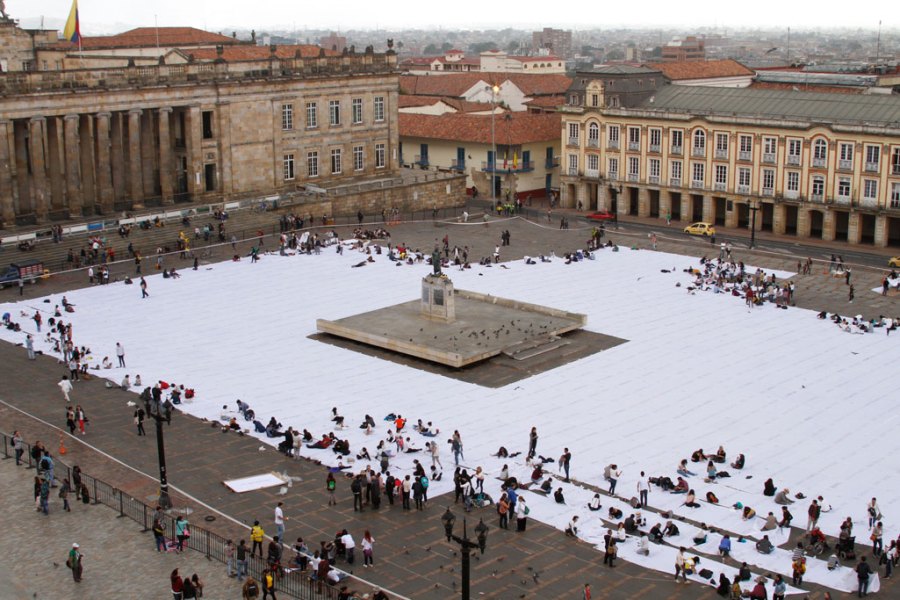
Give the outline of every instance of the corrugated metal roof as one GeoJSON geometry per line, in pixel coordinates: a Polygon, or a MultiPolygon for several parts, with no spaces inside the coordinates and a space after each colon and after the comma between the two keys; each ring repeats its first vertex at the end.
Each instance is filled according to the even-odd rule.
{"type": "Polygon", "coordinates": [[[703,87],[667,85],[641,104],[638,108],[692,114],[709,114],[738,117],[780,119],[797,119],[814,122],[900,126],[900,95],[882,96],[826,94],[785,90],[703,87]]]}

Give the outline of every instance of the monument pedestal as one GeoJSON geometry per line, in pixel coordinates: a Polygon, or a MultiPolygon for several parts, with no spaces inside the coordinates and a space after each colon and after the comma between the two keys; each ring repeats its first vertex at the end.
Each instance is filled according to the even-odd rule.
{"type": "Polygon", "coordinates": [[[447,323],[455,322],[455,307],[453,282],[446,276],[430,274],[422,279],[421,315],[426,318],[447,323]]]}

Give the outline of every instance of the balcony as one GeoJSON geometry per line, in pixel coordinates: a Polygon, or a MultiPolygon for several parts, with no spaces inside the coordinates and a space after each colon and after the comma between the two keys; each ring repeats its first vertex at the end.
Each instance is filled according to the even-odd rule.
{"type": "Polygon", "coordinates": [[[737,188],[737,193],[740,194],[750,194],[750,186],[748,185],[738,185],[737,188]]]}
{"type": "Polygon", "coordinates": [[[588,138],[587,141],[587,147],[590,148],[599,148],[599,139],[597,138],[588,138]]]}
{"type": "Polygon", "coordinates": [[[865,163],[865,171],[868,172],[873,173],[877,173],[878,171],[879,164],[877,162],[873,163],[869,162],[865,163]]]}
{"type": "Polygon", "coordinates": [[[552,169],[560,166],[560,161],[559,157],[552,157],[545,159],[545,169],[552,169]]]}
{"type": "Polygon", "coordinates": [[[418,165],[423,168],[429,167],[429,160],[427,154],[426,156],[414,155],[414,164],[418,165]]]}
{"type": "Polygon", "coordinates": [[[628,150],[631,151],[640,151],[640,142],[630,141],[628,144],[628,150]]]}
{"type": "Polygon", "coordinates": [[[696,181],[696,180],[691,182],[691,188],[696,189],[704,189],[704,181],[696,181]]]}
{"type": "Polygon", "coordinates": [[[627,178],[628,182],[638,182],[639,180],[639,174],[637,173],[628,173],[627,178]]]}
{"type": "Polygon", "coordinates": [[[799,199],[799,190],[786,190],[784,193],[784,197],[787,199],[795,200],[799,199]]]}
{"type": "Polygon", "coordinates": [[[460,171],[464,171],[466,167],[465,160],[451,159],[451,170],[460,171]]]}
{"type": "Polygon", "coordinates": [[[742,161],[751,161],[752,159],[752,152],[750,151],[740,151],[738,155],[738,159],[742,161]]]}
{"type": "Polygon", "coordinates": [[[660,144],[650,144],[649,147],[648,151],[652,153],[659,153],[661,152],[661,148],[660,144]]]}
{"type": "Polygon", "coordinates": [[[852,160],[848,159],[842,159],[838,161],[838,169],[842,170],[851,171],[853,168],[852,164],[852,160]]]}
{"type": "Polygon", "coordinates": [[[648,179],[649,183],[654,185],[658,185],[660,182],[660,177],[651,175],[648,179]]]}
{"type": "Polygon", "coordinates": [[[825,168],[826,164],[826,159],[824,158],[813,158],[812,161],[812,167],[815,168],[825,168]]]}
{"type": "Polygon", "coordinates": [[[776,163],[776,154],[774,153],[763,153],[762,160],[763,163],[774,164],[776,163]]]}
{"type": "Polygon", "coordinates": [[[683,147],[679,145],[680,146],[675,146],[673,145],[670,150],[670,154],[675,155],[679,155],[677,156],[683,155],[683,147]]]}
{"type": "Polygon", "coordinates": [[[569,167],[566,173],[570,176],[578,176],[578,168],[574,167],[569,167]]]}
{"type": "Polygon", "coordinates": [[[706,154],[705,147],[693,147],[692,150],[692,156],[697,157],[705,157],[706,154]]]}
{"type": "Polygon", "coordinates": [[[575,146],[575,147],[579,146],[579,138],[577,137],[569,137],[568,140],[568,145],[571,146],[575,146]]]}
{"type": "Polygon", "coordinates": [[[726,149],[721,149],[717,148],[715,151],[715,158],[718,159],[727,159],[728,157],[728,150],[726,149]]]}
{"type": "Polygon", "coordinates": [[[612,171],[608,172],[608,179],[612,181],[615,181],[619,179],[618,172],[616,171],[612,171]]]}
{"type": "Polygon", "coordinates": [[[762,196],[769,197],[773,197],[774,195],[774,188],[764,188],[766,187],[762,188],[762,196]]]}
{"type": "Polygon", "coordinates": [[[727,187],[727,184],[723,182],[715,182],[714,185],[714,190],[717,191],[726,191],[727,187]]]}
{"type": "Polygon", "coordinates": [[[681,178],[671,177],[670,176],[669,182],[669,186],[672,187],[681,187],[682,183],[681,178]]]}
{"type": "Polygon", "coordinates": [[[620,146],[618,140],[613,140],[611,139],[607,141],[607,149],[614,150],[618,150],[620,146]]]}
{"type": "Polygon", "coordinates": [[[810,201],[813,202],[823,203],[824,201],[824,194],[822,193],[812,193],[810,196],[810,201]]]}
{"type": "Polygon", "coordinates": [[[799,166],[801,162],[801,157],[798,155],[787,155],[786,160],[787,164],[791,166],[799,166]]]}
{"type": "Polygon", "coordinates": [[[585,177],[587,178],[598,179],[600,178],[600,174],[599,169],[586,169],[585,172],[585,177]]]}
{"type": "Polygon", "coordinates": [[[878,202],[877,198],[871,198],[863,197],[860,202],[860,206],[867,208],[878,208],[878,202]]]}
{"type": "Polygon", "coordinates": [[[836,204],[845,205],[850,205],[851,203],[851,196],[847,195],[839,195],[835,198],[835,202],[836,204]]]}
{"type": "Polygon", "coordinates": [[[496,173],[513,174],[523,172],[530,172],[534,170],[534,161],[525,162],[521,161],[516,162],[511,160],[496,163],[484,161],[482,163],[482,171],[485,172],[496,173]]]}

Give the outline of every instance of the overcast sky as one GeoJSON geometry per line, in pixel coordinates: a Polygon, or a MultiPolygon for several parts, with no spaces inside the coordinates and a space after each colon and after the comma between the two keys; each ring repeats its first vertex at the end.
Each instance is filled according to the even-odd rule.
{"type": "MultiPolygon", "coordinates": [[[[639,3],[578,0],[562,4],[539,0],[516,0],[509,2],[485,2],[481,0],[452,0],[448,2],[430,2],[419,0],[333,0],[326,2],[295,0],[255,0],[244,2],[233,0],[79,0],[81,30],[107,32],[134,26],[153,26],[155,14],[160,26],[192,26],[216,31],[239,28],[298,30],[306,28],[355,29],[396,29],[410,27],[460,29],[563,27],[577,29],[619,26],[649,27],[712,26],[727,28],[746,26],[791,27],[797,29],[821,27],[859,27],[875,29],[881,19],[885,30],[900,25],[900,10],[894,0],[873,0],[858,7],[810,1],[758,0],[751,2],[731,2],[723,0],[695,0],[686,3],[669,0],[645,0],[639,3]]],[[[6,11],[14,18],[25,20],[31,25],[34,19],[43,16],[50,27],[67,17],[72,0],[6,0],[6,11]]]]}

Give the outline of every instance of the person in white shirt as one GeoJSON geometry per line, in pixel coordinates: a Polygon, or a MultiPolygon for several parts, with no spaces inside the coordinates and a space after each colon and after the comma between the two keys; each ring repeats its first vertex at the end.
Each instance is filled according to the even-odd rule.
{"type": "Polygon", "coordinates": [[[346,554],[347,563],[351,565],[354,563],[354,553],[356,545],[351,535],[346,529],[343,529],[341,537],[341,542],[345,548],[346,554]]]}
{"type": "Polygon", "coordinates": [[[71,382],[68,378],[68,376],[63,376],[61,380],[57,384],[61,390],[66,403],[70,402],[69,393],[73,390],[73,386],[71,382]]]}
{"type": "Polygon", "coordinates": [[[640,477],[637,483],[637,489],[639,496],[640,505],[643,507],[647,505],[648,500],[649,486],[649,482],[645,475],[646,474],[641,470],[640,477]]]}
{"type": "Polygon", "coordinates": [[[284,541],[285,522],[285,517],[283,511],[283,502],[278,502],[278,503],[274,511],[274,522],[276,527],[278,539],[281,541],[284,541]]]}

